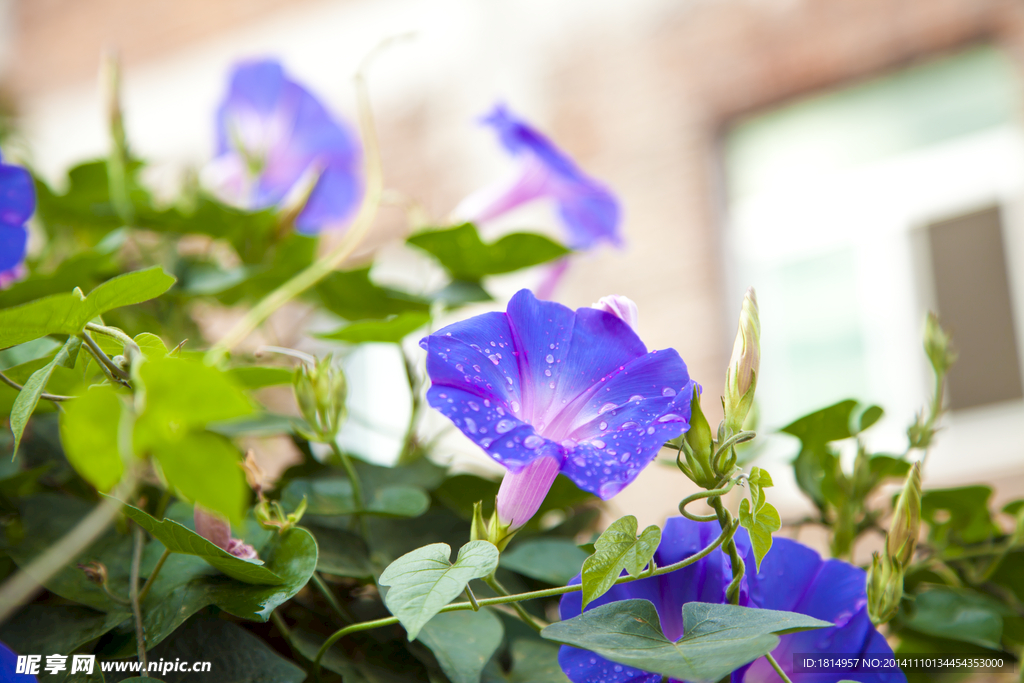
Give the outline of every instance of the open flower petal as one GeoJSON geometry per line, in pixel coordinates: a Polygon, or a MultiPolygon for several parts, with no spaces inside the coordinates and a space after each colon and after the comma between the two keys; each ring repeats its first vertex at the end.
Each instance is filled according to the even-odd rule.
{"type": "Polygon", "coordinates": [[[447,327],[420,342],[428,351],[427,369],[432,381],[427,400],[500,463],[515,471],[544,454],[558,461],[562,472],[586,490],[608,499],[636,477],[653,458],[663,442],[680,434],[688,427],[690,380],[684,363],[675,351],[649,352],[629,325],[610,313],[589,308],[573,311],[557,303],[538,300],[526,289],[513,296],[506,313],[488,313],[447,327]]]}

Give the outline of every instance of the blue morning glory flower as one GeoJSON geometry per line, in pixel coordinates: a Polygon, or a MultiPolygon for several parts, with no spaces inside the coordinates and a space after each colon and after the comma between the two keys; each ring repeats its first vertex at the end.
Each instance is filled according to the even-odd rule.
{"type": "Polygon", "coordinates": [[[510,112],[504,105],[499,104],[482,120],[497,133],[504,148],[522,163],[513,180],[483,189],[466,198],[455,211],[456,215],[472,221],[485,221],[501,215],[523,204],[542,198],[550,198],[555,202],[560,217],[568,233],[568,244],[572,249],[587,250],[604,241],[616,246],[622,246],[620,204],[608,188],[579,169],[577,165],[545,136],[510,112]]]}
{"type": "MultiPolygon", "coordinates": [[[[37,683],[38,679],[35,675],[26,674],[17,672],[18,655],[8,647],[4,643],[0,642],[0,681],[9,681],[13,683],[21,682],[24,683],[37,683]]],[[[39,664],[40,668],[46,662],[43,659],[39,664]]]]}
{"type": "Polygon", "coordinates": [[[427,351],[427,370],[432,382],[426,399],[492,458],[509,469],[499,493],[498,517],[516,529],[534,514],[558,473],[564,474],[582,488],[607,500],[629,483],[652,461],[663,443],[688,429],[692,383],[680,355],[673,349],[649,352],[629,324],[612,313],[588,307],[573,311],[557,303],[537,300],[529,290],[522,290],[511,298],[506,311],[487,313],[447,326],[420,342],[427,351]]]}
{"type": "MultiPolygon", "coordinates": [[[[755,565],[747,534],[741,529],[734,539],[748,569],[741,586],[740,605],[751,607],[797,612],[834,623],[834,627],[781,636],[780,643],[773,652],[775,659],[793,680],[817,683],[830,683],[853,678],[862,683],[905,683],[906,677],[898,669],[886,672],[802,673],[793,677],[793,653],[855,653],[892,656],[892,649],[871,623],[866,610],[865,571],[840,560],[823,560],[814,550],[789,539],[776,537],[756,576],[749,572],[755,565]]],[[[588,608],[624,599],[638,598],[652,601],[658,612],[665,636],[675,641],[683,636],[682,605],[687,602],[726,603],[725,592],[732,576],[728,556],[719,548],[697,563],[668,574],[614,586],[607,594],[589,604],[588,608]]],[[[563,671],[575,683],[659,683],[662,676],[611,662],[589,651],[563,645],[558,658],[563,671]]],[[[700,523],[678,517],[668,519],[655,559],[658,566],[666,566],[689,557],[713,542],[721,531],[716,523],[700,523]]],[[[781,680],[763,657],[731,674],[733,683],[764,683],[781,680]]],[[[578,592],[564,595],[559,606],[562,620],[581,614],[582,595],[578,592]]]]}
{"type": "Polygon", "coordinates": [[[211,165],[210,174],[223,193],[233,201],[252,210],[278,205],[303,179],[319,176],[304,208],[296,219],[296,230],[309,234],[344,223],[358,206],[362,190],[359,174],[360,150],[358,140],[348,127],[335,117],[304,87],[291,80],[277,61],[266,59],[239,63],[232,72],[227,95],[218,110],[216,120],[216,157],[211,165]]]}
{"type": "Polygon", "coordinates": [[[25,225],[35,208],[36,198],[32,177],[26,169],[0,162],[0,290],[23,276],[28,233],[25,225]]]}

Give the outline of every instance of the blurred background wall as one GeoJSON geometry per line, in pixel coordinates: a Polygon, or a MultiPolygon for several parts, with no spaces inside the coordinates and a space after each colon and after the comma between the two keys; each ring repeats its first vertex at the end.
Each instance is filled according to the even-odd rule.
{"type": "MultiPolygon", "coordinates": [[[[961,362],[951,378],[950,416],[926,471],[928,486],[991,483],[1003,499],[1024,490],[1024,414],[1021,367],[1024,356],[1024,166],[1020,90],[1024,71],[1024,4],[1006,0],[395,0],[5,0],[0,11],[2,87],[25,140],[15,151],[54,181],[70,163],[103,153],[107,143],[95,76],[101,49],[117,48],[125,64],[124,94],[128,133],[137,153],[165,164],[167,178],[206,162],[212,151],[212,115],[234,60],[272,54],[343,117],[353,120],[352,75],[360,59],[383,38],[413,30],[417,37],[382,54],[370,73],[388,186],[418,199],[436,221],[443,219],[464,195],[508,172],[508,163],[490,135],[473,121],[499,99],[535,123],[620,196],[625,206],[627,247],[581,256],[568,273],[556,297],[570,306],[588,305],[606,293],[624,293],[639,302],[641,335],[651,348],[676,347],[704,388],[713,422],[743,290],[757,286],[762,313],[764,367],[758,391],[764,434],[813,409],[849,397],[884,405],[888,416],[868,434],[878,449],[903,450],[903,431],[931,390],[919,338],[925,309],[938,310],[961,348],[961,362]]],[[[665,517],[688,484],[674,468],[653,466],[613,502],[651,523],[665,517]]],[[[787,437],[766,438],[763,454],[779,486],[775,499],[784,517],[797,518],[805,509],[783,464],[797,449],[787,437]]],[[[378,243],[407,229],[403,211],[388,209],[377,226],[378,243]]],[[[546,211],[533,209],[509,219],[504,227],[555,224],[546,211]]],[[[513,280],[496,286],[503,295],[528,282],[513,280]]],[[[364,395],[386,407],[389,399],[364,386],[364,395]]]]}

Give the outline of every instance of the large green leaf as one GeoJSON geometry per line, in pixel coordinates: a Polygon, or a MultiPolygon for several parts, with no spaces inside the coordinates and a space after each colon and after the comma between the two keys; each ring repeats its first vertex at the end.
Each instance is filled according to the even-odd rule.
{"type": "Polygon", "coordinates": [[[988,486],[969,486],[951,489],[935,489],[924,491],[921,501],[922,519],[928,523],[931,541],[942,547],[950,542],[969,543],[983,542],[998,535],[1001,531],[992,519],[988,506],[992,491],[988,486]]]}
{"type": "Polygon", "coordinates": [[[990,598],[974,591],[961,591],[939,587],[916,594],[911,612],[901,615],[901,621],[911,629],[932,636],[970,643],[994,650],[1000,650],[1003,614],[1013,614],[1004,606],[990,598]]]}
{"type": "Polygon", "coordinates": [[[162,294],[174,284],[175,280],[158,266],[125,274],[111,279],[94,289],[87,297],[82,295],[80,290],[51,296],[0,311],[0,347],[12,346],[51,334],[78,334],[90,320],[110,310],[150,300],[162,294]]]}
{"type": "Polygon", "coordinates": [[[319,550],[317,570],[323,573],[337,576],[360,579],[370,579],[374,574],[374,567],[369,557],[369,551],[365,541],[358,535],[345,530],[316,526],[311,524],[308,529],[315,537],[319,550]]]}
{"type": "Polygon", "coordinates": [[[584,562],[588,557],[587,553],[580,549],[572,539],[558,538],[533,538],[516,543],[500,555],[500,565],[504,568],[553,585],[566,585],[573,578],[579,575],[584,562]]]}
{"type": "Polygon", "coordinates": [[[130,616],[127,612],[105,613],[79,605],[63,604],[29,604],[0,627],[0,639],[16,652],[56,654],[69,655],[83,645],[104,635],[130,616]]]}
{"type": "Polygon", "coordinates": [[[405,312],[417,312],[424,313],[429,310],[429,302],[413,295],[374,284],[369,278],[370,268],[363,268],[349,271],[335,271],[323,279],[316,287],[316,292],[325,308],[337,315],[351,321],[370,319],[377,320],[405,312]]]}
{"type": "Polygon", "coordinates": [[[353,344],[373,342],[392,343],[399,343],[408,335],[426,325],[430,319],[429,313],[420,311],[409,311],[391,316],[383,320],[368,320],[350,324],[330,333],[317,335],[321,338],[345,342],[353,344]]]}
{"type": "MultiPolygon", "coordinates": [[[[168,671],[158,670],[153,673],[167,683],[191,683],[195,681],[216,681],[220,683],[300,683],[308,677],[304,670],[272,649],[260,638],[234,623],[203,614],[191,618],[149,653],[149,662],[165,661],[168,671]],[[211,662],[210,673],[201,674],[170,670],[176,661],[211,662]]],[[[146,678],[138,680],[150,681],[154,679],[146,678]]]]}
{"type": "Polygon", "coordinates": [[[485,276],[506,273],[547,262],[568,254],[568,249],[539,234],[527,233],[515,233],[507,235],[492,244],[482,242],[474,224],[468,223],[451,228],[422,232],[409,237],[407,242],[433,255],[456,280],[477,282],[485,276]]]}
{"type": "Polygon", "coordinates": [[[356,505],[351,482],[344,478],[297,479],[290,482],[282,494],[282,501],[287,508],[295,508],[305,496],[307,500],[307,514],[321,516],[351,515],[358,512],[371,515],[405,518],[418,517],[428,509],[430,502],[429,495],[419,487],[404,485],[391,485],[369,490],[363,493],[368,497],[362,510],[356,505]]]}
{"type": "Polygon", "coordinates": [[[419,634],[419,639],[433,652],[450,683],[479,683],[482,671],[502,642],[504,630],[500,620],[487,609],[476,611],[462,611],[438,614],[425,624],[419,634]]]}
{"type": "Polygon", "coordinates": [[[157,520],[141,509],[125,504],[123,510],[124,514],[138,524],[163,544],[165,548],[171,552],[198,556],[227,575],[244,583],[263,585],[280,585],[284,583],[284,579],[265,567],[262,560],[244,560],[229,553],[185,526],[171,519],[157,520]]]}
{"type": "Polygon", "coordinates": [[[213,433],[196,431],[186,433],[178,438],[161,441],[150,442],[148,450],[156,459],[169,485],[186,499],[222,514],[235,523],[241,521],[250,493],[241,465],[241,457],[236,447],[226,438],[213,433]]]}
{"type": "Polygon", "coordinates": [[[667,639],[662,632],[658,614],[653,604],[647,600],[631,599],[611,603],[586,611],[577,617],[550,625],[541,632],[542,637],[563,644],[589,650],[619,664],[682,680],[699,681],[716,681],[738,668],[770,652],[779,642],[778,635],[833,625],[802,614],[718,604],[691,602],[683,605],[684,636],[675,643],[667,639]]]}
{"type": "Polygon", "coordinates": [[[40,399],[54,370],[58,365],[66,367],[72,366],[83,341],[77,337],[71,337],[49,363],[33,373],[25,383],[13,405],[10,416],[10,424],[14,439],[12,453],[16,455],[25,428],[40,399]]]}
{"type": "Polygon", "coordinates": [[[472,541],[462,547],[454,564],[450,562],[451,547],[443,543],[428,545],[404,555],[388,566],[378,580],[379,585],[391,587],[385,598],[386,605],[406,629],[410,641],[415,639],[423,626],[447,604],[464,590],[470,580],[486,577],[494,571],[498,564],[499,552],[495,546],[486,541],[472,541]]]}
{"type": "Polygon", "coordinates": [[[619,577],[624,569],[632,576],[637,577],[653,558],[661,539],[661,529],[651,524],[637,537],[638,524],[637,519],[630,514],[613,522],[601,535],[595,543],[595,552],[583,564],[582,572],[583,600],[584,607],[607,592],[619,577]]]}
{"type": "Polygon", "coordinates": [[[110,385],[93,385],[80,396],[66,403],[59,418],[61,441],[68,461],[82,477],[100,491],[110,491],[120,480],[125,467],[118,446],[118,435],[122,406],[117,389],[110,385]]]}

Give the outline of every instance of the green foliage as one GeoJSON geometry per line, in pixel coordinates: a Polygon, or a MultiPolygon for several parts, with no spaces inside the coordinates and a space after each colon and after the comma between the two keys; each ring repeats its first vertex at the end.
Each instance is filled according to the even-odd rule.
{"type": "Polygon", "coordinates": [[[683,605],[684,636],[675,643],[664,636],[655,606],[647,600],[632,599],[614,602],[591,609],[574,618],[548,626],[541,632],[544,638],[563,644],[590,650],[610,660],[643,671],[647,671],[682,680],[716,681],[738,668],[771,651],[779,642],[778,635],[831,626],[832,624],[801,614],[717,604],[691,602],[683,605]]]}
{"type": "Polygon", "coordinates": [[[502,642],[504,631],[500,620],[486,609],[478,611],[465,611],[438,614],[425,624],[419,634],[419,640],[430,648],[451,683],[478,683],[483,669],[502,642]]]}
{"type": "Polygon", "coordinates": [[[384,602],[406,629],[410,641],[415,640],[423,626],[449,602],[463,592],[469,581],[489,576],[497,567],[499,556],[498,549],[486,541],[472,541],[461,548],[454,564],[450,562],[451,547],[444,543],[432,544],[406,554],[388,566],[378,579],[378,584],[390,587],[384,602]]]}
{"type": "Polygon", "coordinates": [[[282,493],[282,503],[289,508],[295,508],[304,496],[308,502],[307,514],[311,516],[327,516],[350,515],[360,513],[389,517],[405,518],[421,516],[430,505],[429,495],[419,487],[404,485],[391,485],[375,489],[369,499],[365,500],[365,508],[361,509],[356,505],[351,481],[341,478],[319,479],[297,479],[290,482],[282,493]]]}
{"type": "Polygon", "coordinates": [[[781,519],[776,509],[766,502],[764,488],[771,487],[773,483],[769,474],[758,467],[753,467],[749,476],[748,483],[752,499],[741,499],[739,510],[739,517],[741,525],[749,531],[750,538],[758,571],[760,571],[760,564],[772,546],[772,534],[781,528],[781,519]]]}
{"type": "Polygon", "coordinates": [[[638,577],[647,565],[651,562],[661,540],[661,530],[656,525],[649,526],[637,537],[638,524],[635,516],[627,515],[612,523],[601,535],[595,543],[595,552],[584,562],[582,570],[583,598],[583,607],[603,595],[611,588],[624,570],[631,576],[638,577]]]}
{"type": "Polygon", "coordinates": [[[86,390],[82,395],[66,404],[60,416],[60,431],[65,454],[69,462],[84,479],[101,491],[110,491],[120,480],[125,469],[119,447],[119,433],[122,416],[122,400],[117,389],[110,385],[95,385],[86,390]]]}
{"type": "Polygon", "coordinates": [[[1000,533],[999,529],[992,520],[988,505],[993,490],[986,486],[970,486],[958,488],[925,491],[921,498],[922,517],[930,527],[929,540],[941,547],[951,543],[966,544],[977,543],[991,539],[1000,533]]]}
{"type": "Polygon", "coordinates": [[[923,634],[969,643],[997,651],[1001,649],[1003,617],[1013,612],[997,601],[975,592],[940,588],[934,588],[917,594],[911,606],[901,617],[904,626],[923,634]]]}
{"type": "Polygon", "coordinates": [[[409,311],[391,316],[381,321],[371,320],[350,324],[330,333],[318,335],[322,338],[354,344],[372,342],[399,343],[408,335],[427,324],[430,319],[429,313],[417,311],[409,311]]]}
{"type": "Polygon", "coordinates": [[[72,367],[82,342],[80,338],[72,337],[64,345],[53,359],[30,376],[19,393],[11,409],[10,418],[11,429],[14,436],[13,455],[17,455],[18,447],[29,418],[34,411],[56,366],[72,367]]]}
{"type": "Polygon", "coordinates": [[[583,565],[589,555],[582,550],[571,539],[541,537],[529,539],[514,543],[500,556],[500,566],[537,580],[553,585],[567,585],[572,578],[579,576],[583,565]]]}
{"type": "Polygon", "coordinates": [[[530,233],[515,233],[507,235],[492,244],[482,242],[474,224],[467,223],[451,228],[421,232],[408,238],[407,242],[431,254],[440,262],[455,280],[478,282],[485,276],[506,273],[550,261],[568,254],[569,250],[545,237],[530,233]]]}
{"type": "Polygon", "coordinates": [[[62,294],[56,294],[11,308],[0,310],[0,347],[12,346],[53,334],[78,335],[88,322],[110,310],[150,300],[167,291],[175,282],[174,278],[166,274],[159,266],[119,276],[104,283],[85,296],[78,290],[62,294]]]}
{"type": "Polygon", "coordinates": [[[316,287],[316,292],[322,305],[329,311],[347,320],[353,321],[370,319],[381,320],[393,315],[411,312],[426,313],[429,309],[429,302],[418,297],[389,288],[376,285],[370,279],[370,267],[348,271],[337,271],[326,277],[316,287]]]}

